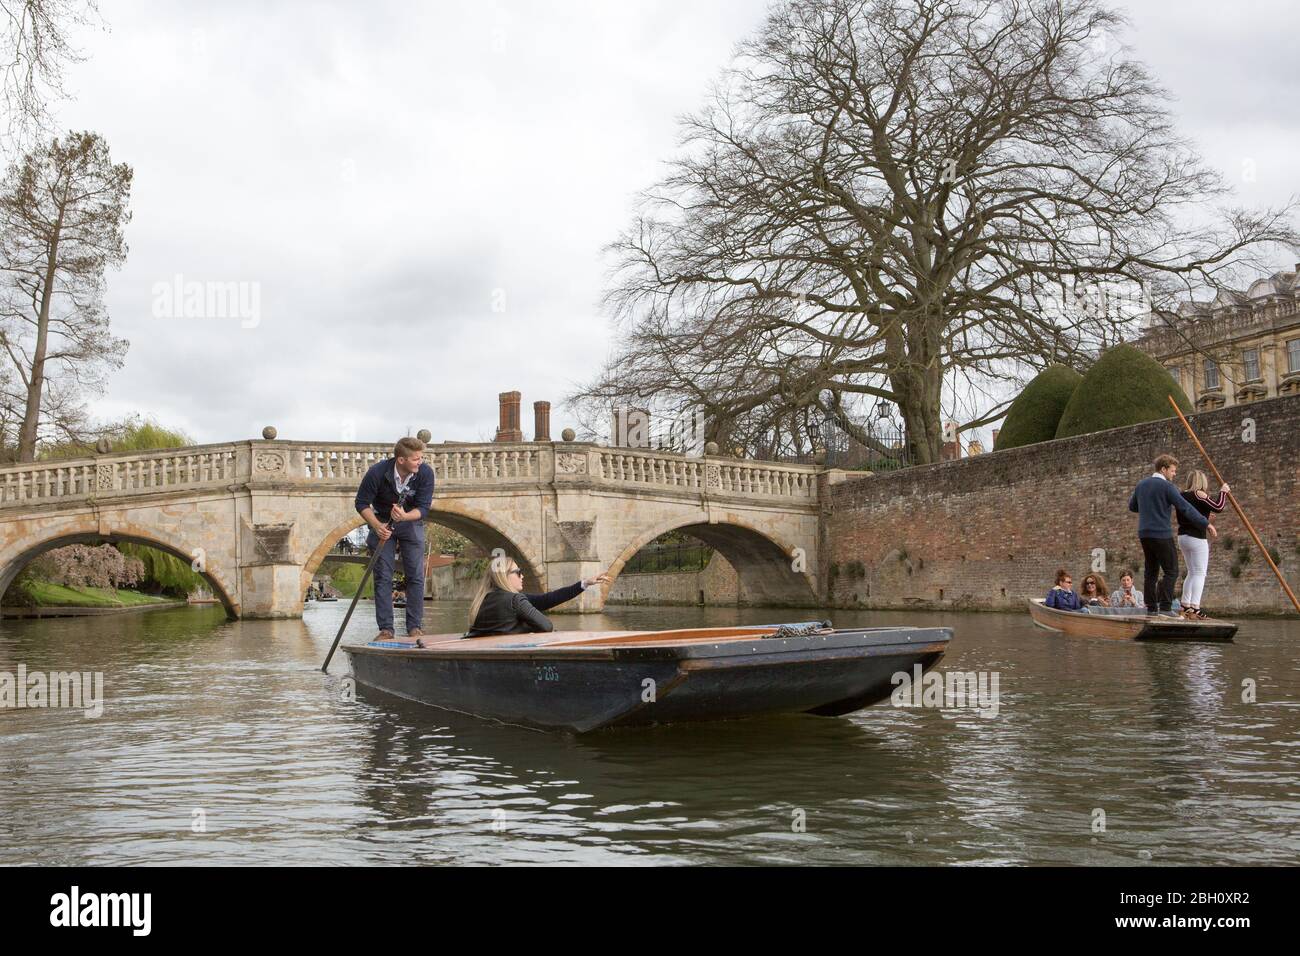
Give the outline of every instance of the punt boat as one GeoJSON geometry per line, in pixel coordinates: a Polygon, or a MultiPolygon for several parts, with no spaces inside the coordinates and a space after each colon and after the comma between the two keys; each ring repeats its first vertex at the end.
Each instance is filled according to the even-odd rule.
{"type": "Polygon", "coordinates": [[[737,718],[763,714],[804,712],[831,717],[847,714],[888,698],[896,685],[894,674],[930,669],[942,657],[953,633],[950,628],[892,627],[833,629],[828,621],[795,624],[742,626],[655,631],[563,631],[468,638],[452,634],[423,637],[421,644],[391,641],[344,645],[355,681],[362,686],[451,711],[538,729],[584,732],[605,728],[737,718]]]}
{"type": "Polygon", "coordinates": [[[1195,643],[1232,641],[1238,629],[1235,623],[1214,619],[1191,621],[1178,617],[1150,616],[1115,608],[1087,608],[1081,611],[1068,611],[1047,607],[1042,599],[1030,599],[1027,605],[1035,625],[1073,637],[1090,637],[1129,641],[1165,641],[1195,643]]]}

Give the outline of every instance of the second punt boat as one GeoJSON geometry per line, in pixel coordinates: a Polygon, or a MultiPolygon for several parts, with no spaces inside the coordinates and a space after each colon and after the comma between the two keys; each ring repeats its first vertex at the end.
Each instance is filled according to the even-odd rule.
{"type": "Polygon", "coordinates": [[[1041,599],[1031,599],[1028,603],[1029,611],[1034,623],[1041,627],[1071,636],[1094,637],[1128,641],[1227,642],[1232,641],[1239,627],[1235,623],[1214,619],[1191,621],[1178,617],[1150,616],[1139,613],[1116,613],[1116,609],[1101,609],[1102,613],[1091,611],[1068,611],[1047,607],[1041,599]]]}
{"type": "Polygon", "coordinates": [[[834,629],[825,621],[792,625],[770,625],[654,631],[563,631],[461,639],[457,634],[426,637],[422,648],[396,641],[343,646],[358,684],[436,707],[527,727],[585,732],[603,728],[736,718],[762,714],[805,712],[829,717],[847,714],[888,698],[896,685],[894,675],[930,668],[941,658],[953,633],[949,628],[893,627],[834,629]]]}

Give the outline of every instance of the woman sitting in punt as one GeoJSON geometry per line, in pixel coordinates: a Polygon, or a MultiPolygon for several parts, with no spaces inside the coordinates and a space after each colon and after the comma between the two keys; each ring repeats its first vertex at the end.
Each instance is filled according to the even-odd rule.
{"type": "Polygon", "coordinates": [[[482,583],[470,607],[469,629],[463,637],[470,638],[490,635],[549,632],[555,629],[544,611],[577,597],[585,588],[607,583],[609,578],[606,572],[559,589],[541,594],[523,594],[523,572],[514,561],[507,557],[495,557],[490,561],[482,583]]]}
{"type": "Polygon", "coordinates": [[[1112,592],[1110,600],[1111,607],[1118,608],[1134,608],[1136,614],[1145,609],[1144,597],[1141,591],[1137,590],[1134,584],[1133,571],[1124,568],[1120,580],[1120,586],[1112,592]]]}
{"type": "Polygon", "coordinates": [[[1102,575],[1094,572],[1087,575],[1084,580],[1078,595],[1081,604],[1087,606],[1109,606],[1110,593],[1107,583],[1102,575]]]}
{"type": "Polygon", "coordinates": [[[1072,578],[1066,570],[1060,568],[1056,575],[1056,584],[1048,593],[1044,603],[1046,607],[1062,610],[1077,611],[1083,606],[1078,595],[1072,589],[1072,578]]]}

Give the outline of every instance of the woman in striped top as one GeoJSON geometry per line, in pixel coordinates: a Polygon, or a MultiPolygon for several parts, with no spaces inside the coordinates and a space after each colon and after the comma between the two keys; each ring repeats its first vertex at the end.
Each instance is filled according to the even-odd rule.
{"type": "Polygon", "coordinates": [[[1194,508],[1211,522],[1205,529],[1199,529],[1186,522],[1180,512],[1178,516],[1178,544],[1187,566],[1181,599],[1183,617],[1195,620],[1207,617],[1201,609],[1200,602],[1208,568],[1209,551],[1208,537],[1217,537],[1217,531],[1212,522],[1214,513],[1221,512],[1226,505],[1229,486],[1225,483],[1213,499],[1208,494],[1208,477],[1201,470],[1192,470],[1183,497],[1194,508]]]}

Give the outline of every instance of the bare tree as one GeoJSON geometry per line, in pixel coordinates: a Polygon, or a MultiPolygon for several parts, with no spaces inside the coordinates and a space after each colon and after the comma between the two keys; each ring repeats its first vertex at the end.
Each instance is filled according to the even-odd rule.
{"type": "Polygon", "coordinates": [[[962,430],[996,421],[1006,410],[996,385],[1054,361],[1084,366],[1146,310],[1197,283],[1213,284],[1223,271],[1256,265],[1278,243],[1295,243],[1294,202],[1258,212],[1218,207],[1228,189],[1174,128],[1165,93],[1119,41],[1124,19],[1097,0],[789,0],[773,8],[759,33],[744,43],[703,109],[682,119],[682,146],[666,177],[643,195],[633,223],[611,247],[615,261],[606,300],[625,334],[620,349],[597,380],[570,397],[578,405],[620,399],[705,409],[719,435],[737,429],[791,443],[792,431],[828,417],[869,445],[862,414],[873,401],[895,403],[906,428],[914,461],[938,460],[944,414],[966,406],[962,430]]]}
{"type": "MultiPolygon", "coordinates": [[[[121,366],[128,343],[112,336],[103,303],[104,271],[125,261],[127,249],[122,230],[131,217],[127,207],[133,173],[127,164],[112,164],[106,142],[95,133],[84,132],[57,139],[10,168],[0,198],[0,344],[23,388],[24,404],[17,446],[18,461],[33,461],[45,411],[61,410],[54,422],[62,426],[74,419],[81,397],[102,387],[102,371],[121,366]],[[63,379],[46,386],[52,370],[63,379]]],[[[58,437],[74,439],[78,436],[66,433],[58,437]]]]}
{"type": "Polygon", "coordinates": [[[2,137],[9,144],[23,145],[29,137],[44,134],[48,129],[48,107],[50,100],[63,97],[63,71],[66,65],[82,59],[68,38],[71,30],[92,21],[97,13],[96,0],[0,0],[0,99],[4,109],[2,137]]]}

